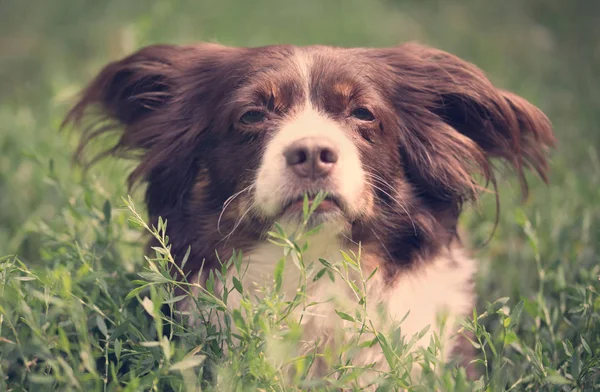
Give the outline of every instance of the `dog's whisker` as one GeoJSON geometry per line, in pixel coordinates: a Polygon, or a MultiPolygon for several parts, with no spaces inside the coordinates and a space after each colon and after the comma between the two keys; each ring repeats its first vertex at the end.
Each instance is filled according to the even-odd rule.
{"type": "Polygon", "coordinates": [[[224,213],[227,208],[233,201],[236,198],[243,193],[252,189],[254,185],[255,184],[251,184],[240,191],[234,194],[227,199],[224,203],[220,214],[217,223],[217,229],[220,235],[221,233],[222,235],[220,228],[221,219],[222,219],[224,213]]]}
{"type": "MultiPolygon", "coordinates": [[[[367,184],[376,189],[380,191],[389,197],[399,205],[406,214],[410,220],[413,228],[414,234],[417,235],[417,232],[416,225],[409,211],[402,201],[392,195],[380,187],[379,187],[373,183],[367,181],[367,184]]],[[[387,202],[386,204],[391,207],[392,207],[387,202]]]]}
{"type": "MultiPolygon", "coordinates": [[[[413,207],[412,203],[406,201],[402,196],[395,188],[379,175],[372,173],[366,172],[367,177],[372,177],[370,178],[374,179],[381,184],[387,187],[393,192],[397,195],[397,197],[401,199],[403,203],[410,206],[411,207],[413,207]]],[[[376,172],[377,172],[375,169],[367,165],[365,165],[365,166],[370,168],[376,172]]]]}
{"type": "Polygon", "coordinates": [[[342,232],[341,235],[343,238],[347,240],[351,243],[357,246],[360,246],[359,242],[358,242],[354,240],[346,234],[342,232]]]}
{"type": "Polygon", "coordinates": [[[251,206],[247,208],[245,212],[236,220],[232,229],[229,234],[224,237],[220,242],[224,240],[226,244],[228,240],[233,235],[235,231],[239,226],[248,213],[252,210],[253,206],[252,204],[251,206]]]}
{"type": "Polygon", "coordinates": [[[379,242],[382,247],[388,256],[390,260],[394,260],[394,259],[389,251],[379,236],[372,227],[371,230],[371,231],[379,242]]]}

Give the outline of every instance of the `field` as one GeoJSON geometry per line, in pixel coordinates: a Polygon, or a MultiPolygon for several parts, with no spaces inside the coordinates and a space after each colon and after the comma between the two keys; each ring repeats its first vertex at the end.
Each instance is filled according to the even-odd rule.
{"type": "MultiPolygon", "coordinates": [[[[524,96],[549,115],[559,143],[553,152],[549,186],[532,176],[529,198],[521,202],[516,181],[508,172],[500,181],[501,208],[498,227],[489,243],[495,220],[494,195],[488,194],[466,210],[462,222],[481,265],[476,284],[480,303],[465,328],[474,330],[481,378],[475,381],[465,381],[464,370],[436,363],[427,351],[409,356],[395,336],[380,337],[375,343],[387,348],[393,371],[381,375],[381,389],[482,391],[521,390],[591,391],[600,389],[600,31],[600,2],[581,0],[566,2],[535,0],[497,2],[378,0],[235,1],[207,2],[186,0],[133,2],[110,0],[0,1],[0,326],[0,391],[83,390],[133,391],[138,390],[300,390],[309,387],[302,374],[311,358],[286,358],[284,343],[277,361],[264,356],[265,335],[278,334],[291,344],[298,338],[292,322],[284,334],[277,322],[282,306],[275,293],[270,304],[262,303],[233,315],[233,322],[245,333],[235,345],[229,330],[218,332],[209,328],[185,329],[172,316],[175,284],[165,273],[170,256],[166,245],[144,259],[143,241],[151,233],[163,239],[160,228],[145,228],[141,189],[128,191],[125,181],[133,162],[103,160],[86,174],[70,162],[79,137],[75,130],[59,131],[61,120],[79,91],[104,64],[147,44],[160,42],[185,44],[203,40],[247,46],[276,43],[386,46],[414,40],[447,50],[483,68],[495,84],[524,96]],[[286,382],[280,367],[287,361],[295,366],[298,374],[294,382],[286,382]],[[425,368],[419,381],[407,370],[413,361],[425,368]],[[224,353],[216,343],[221,338],[230,349],[224,353]],[[209,375],[214,383],[201,381],[209,375]]],[[[341,361],[338,369],[314,387],[319,390],[352,389],[361,370],[341,361]]],[[[347,347],[333,359],[350,358],[354,347],[347,347]]],[[[205,301],[222,301],[207,294],[205,301]]]]}

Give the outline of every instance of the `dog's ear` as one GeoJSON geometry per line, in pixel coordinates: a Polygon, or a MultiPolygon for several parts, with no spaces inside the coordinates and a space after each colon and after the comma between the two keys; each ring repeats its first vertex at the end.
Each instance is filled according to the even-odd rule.
{"type": "Polygon", "coordinates": [[[196,150],[206,136],[215,104],[213,92],[222,89],[217,86],[229,79],[222,75],[225,65],[232,63],[232,54],[236,53],[235,49],[215,44],[202,44],[191,46],[155,45],[146,47],[125,58],[106,65],[82,93],[77,103],[66,116],[63,126],[71,124],[84,130],[75,159],[87,167],[107,155],[138,158],[139,164],[129,176],[130,187],[138,180],[146,180],[149,184],[146,193],[150,210],[161,211],[181,201],[186,189],[193,180],[197,169],[198,154],[196,150]],[[87,160],[84,151],[91,140],[108,133],[117,134],[118,141],[92,158],[87,160]]]}
{"type": "Polygon", "coordinates": [[[448,53],[416,44],[411,43],[379,52],[379,60],[385,64],[385,70],[394,82],[393,101],[400,114],[402,126],[406,128],[401,141],[403,154],[408,161],[408,169],[419,184],[435,197],[446,198],[473,199],[478,192],[478,187],[473,177],[474,171],[480,173],[488,181],[495,182],[491,158],[501,158],[513,168],[521,180],[523,195],[528,194],[524,168],[533,168],[546,182],[548,167],[545,151],[555,143],[551,123],[541,111],[523,98],[495,87],[479,68],[448,53]]]}
{"type": "Polygon", "coordinates": [[[74,109],[74,112],[81,113],[78,109],[92,103],[99,103],[106,113],[125,125],[131,125],[167,105],[172,96],[175,81],[178,75],[178,65],[184,50],[179,47],[168,45],[153,45],[145,48],[121,60],[107,65],[87,88],[81,100],[74,109]]]}
{"type": "Polygon", "coordinates": [[[188,155],[209,120],[202,110],[209,105],[209,94],[214,84],[218,83],[220,64],[225,62],[224,53],[228,53],[228,48],[217,44],[202,44],[195,46],[156,45],[146,47],[127,57],[107,65],[85,89],[76,104],[66,116],[63,126],[70,124],[83,128],[83,134],[76,156],[77,160],[83,161],[83,151],[90,141],[101,135],[112,132],[118,135],[118,142],[87,162],[87,166],[107,155],[134,156],[142,161],[130,176],[130,185],[136,180],[147,177],[157,170],[164,173],[172,161],[188,155]],[[90,123],[82,124],[83,119],[92,119],[90,123]]]}
{"type": "Polygon", "coordinates": [[[86,115],[91,115],[90,110],[98,110],[95,117],[96,125],[103,123],[103,127],[89,126],[80,146],[82,149],[91,139],[108,130],[122,125],[125,129],[117,146],[119,150],[149,149],[159,135],[153,134],[146,128],[138,125],[150,117],[164,113],[173,97],[180,66],[190,49],[170,45],[153,45],[142,49],[126,58],[107,64],[84,91],[79,100],[66,117],[65,124],[71,122],[78,125],[86,115]]]}
{"type": "Polygon", "coordinates": [[[105,156],[112,155],[124,157],[134,157],[142,161],[128,178],[130,186],[139,179],[147,178],[155,168],[163,162],[167,156],[164,146],[169,144],[183,131],[167,125],[173,116],[172,102],[175,96],[182,66],[191,49],[169,45],[152,45],[144,48],[133,54],[105,66],[94,79],[83,91],[78,101],[67,115],[63,123],[63,127],[70,124],[82,129],[82,135],[75,157],[76,161],[83,164],[86,168],[105,156]],[[84,153],[89,143],[100,136],[113,133],[117,135],[119,141],[89,159],[84,153]]]}

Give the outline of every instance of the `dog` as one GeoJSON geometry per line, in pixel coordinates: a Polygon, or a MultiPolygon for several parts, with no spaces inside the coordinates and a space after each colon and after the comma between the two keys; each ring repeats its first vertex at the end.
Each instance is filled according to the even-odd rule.
{"type": "MultiPolygon", "coordinates": [[[[479,68],[449,53],[412,42],[389,48],[354,48],[280,45],[246,48],[206,43],[191,46],[153,45],[106,66],[88,86],[66,118],[66,123],[82,124],[92,108],[100,109],[100,116],[85,130],[78,153],[94,138],[110,131],[119,134],[118,142],[100,155],[133,156],[140,161],[129,177],[129,183],[146,182],[145,200],[151,221],[167,219],[173,254],[179,262],[191,246],[183,271],[192,280],[205,284],[210,272],[239,249],[247,272],[240,283],[249,289],[259,284],[272,285],[274,265],[284,256],[281,248],[266,239],[276,222],[288,230],[296,230],[302,220],[305,196],[309,203],[321,192],[326,194],[307,223],[309,229],[318,225],[321,229],[310,241],[304,258],[307,263],[324,259],[333,264],[343,259],[341,251],[361,255],[360,267],[365,277],[377,271],[366,287],[372,308],[382,307],[390,320],[402,320],[402,333],[410,337],[429,325],[433,326],[419,343],[425,347],[434,331],[450,353],[460,353],[461,343],[452,330],[476,305],[472,279],[478,265],[461,243],[456,226],[464,204],[474,201],[488,183],[496,187],[495,159],[502,161],[515,170],[526,196],[525,169],[532,169],[547,183],[547,152],[555,143],[551,122],[539,109],[521,97],[494,86],[479,68]],[[446,313],[450,332],[433,328],[440,312],[446,313]]],[[[347,306],[349,315],[358,306],[344,282],[321,279],[307,285],[307,295],[320,303],[302,318],[306,337],[329,337],[339,327],[338,306],[347,306]]],[[[287,263],[282,291],[292,297],[297,288],[297,268],[287,263]]],[[[363,362],[385,362],[380,348],[370,347],[363,362]]],[[[240,304],[233,292],[228,302],[234,307],[240,304]]]]}

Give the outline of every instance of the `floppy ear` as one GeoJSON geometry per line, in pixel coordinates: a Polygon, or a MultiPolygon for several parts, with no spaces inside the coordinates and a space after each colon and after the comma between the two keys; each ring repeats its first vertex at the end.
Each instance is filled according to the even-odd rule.
{"type": "Polygon", "coordinates": [[[147,180],[146,199],[150,212],[164,211],[181,203],[198,170],[198,156],[196,149],[210,123],[209,109],[214,97],[210,96],[219,80],[227,79],[219,76],[222,65],[227,63],[226,54],[233,53],[233,49],[215,44],[202,44],[184,47],[168,45],[155,45],[146,47],[127,57],[106,66],[83,92],[78,102],[66,116],[63,126],[71,123],[79,128],[87,117],[93,120],[83,128],[83,135],[75,157],[79,162],[83,161],[84,150],[91,140],[108,133],[115,133],[119,137],[116,143],[87,162],[86,167],[107,155],[128,156],[133,155],[141,161],[129,177],[130,187],[138,180],[147,180]]]}
{"type": "Polygon", "coordinates": [[[177,75],[178,58],[183,50],[178,47],[167,45],[154,45],[143,49],[119,61],[114,62],[106,66],[86,89],[81,100],[72,111],[77,114],[81,114],[83,107],[93,103],[99,103],[106,113],[123,124],[130,125],[166,105],[172,96],[173,83],[177,75]]]}
{"type": "MultiPolygon", "coordinates": [[[[168,120],[171,104],[177,88],[177,79],[180,73],[180,66],[184,57],[188,55],[189,49],[168,45],[155,45],[144,48],[121,60],[113,62],[104,67],[101,71],[82,93],[77,103],[66,116],[63,126],[70,123],[80,127],[84,118],[91,117],[93,121],[85,126],[76,157],[81,162],[83,151],[91,140],[103,134],[111,132],[120,134],[119,141],[112,147],[93,158],[88,165],[109,154],[120,155],[136,152],[143,154],[167,138],[174,138],[162,125],[168,120]]],[[[141,173],[134,172],[131,182],[141,173]]]]}
{"type": "Polygon", "coordinates": [[[106,65],[83,92],[78,102],[66,116],[63,126],[72,124],[79,128],[87,117],[93,120],[83,128],[83,135],[75,158],[82,163],[84,150],[91,140],[108,133],[115,133],[119,137],[116,143],[87,162],[86,167],[108,155],[129,156],[133,155],[141,161],[129,177],[129,186],[141,179],[148,181],[147,200],[150,209],[160,209],[181,202],[186,185],[192,182],[197,170],[197,155],[195,151],[210,122],[209,110],[214,98],[211,94],[216,85],[227,78],[219,77],[219,72],[235,50],[216,44],[202,44],[193,46],[154,45],[146,47],[123,59],[106,65]]]}
{"type": "Polygon", "coordinates": [[[524,168],[533,168],[546,182],[548,167],[545,151],[555,143],[551,123],[539,109],[521,97],[494,87],[479,68],[446,52],[411,43],[387,51],[382,58],[392,73],[395,86],[393,99],[406,129],[401,141],[403,154],[408,161],[408,170],[425,191],[440,199],[474,199],[479,191],[473,176],[477,172],[495,185],[495,180],[491,158],[501,158],[515,170],[521,182],[523,195],[527,195],[527,184],[524,173],[524,168]]]}

